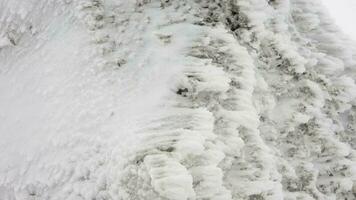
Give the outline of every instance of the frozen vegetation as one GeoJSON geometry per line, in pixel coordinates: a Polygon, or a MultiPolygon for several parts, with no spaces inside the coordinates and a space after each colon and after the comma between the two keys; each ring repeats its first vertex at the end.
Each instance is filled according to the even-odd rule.
{"type": "Polygon", "coordinates": [[[344,35],[329,16],[318,0],[4,0],[0,0],[0,200],[314,200],[356,200],[356,45],[344,35]]]}

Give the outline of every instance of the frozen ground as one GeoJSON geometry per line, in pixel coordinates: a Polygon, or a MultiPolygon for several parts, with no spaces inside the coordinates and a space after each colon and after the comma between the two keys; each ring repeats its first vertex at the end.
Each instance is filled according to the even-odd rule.
{"type": "Polygon", "coordinates": [[[355,45],[339,29],[318,1],[304,0],[164,0],[142,0],[136,1],[116,0],[30,0],[24,1],[0,0],[0,200],[45,200],[49,199],[94,200],[168,200],[241,200],[271,200],[344,199],[351,200],[356,198],[356,85],[356,54],[355,45]]]}

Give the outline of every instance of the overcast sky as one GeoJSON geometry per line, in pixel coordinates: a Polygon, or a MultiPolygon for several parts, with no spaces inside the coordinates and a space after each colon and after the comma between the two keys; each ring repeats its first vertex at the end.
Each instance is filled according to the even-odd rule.
{"type": "Polygon", "coordinates": [[[336,22],[344,32],[352,37],[356,40],[356,0],[322,0],[332,16],[334,17],[336,22]]]}

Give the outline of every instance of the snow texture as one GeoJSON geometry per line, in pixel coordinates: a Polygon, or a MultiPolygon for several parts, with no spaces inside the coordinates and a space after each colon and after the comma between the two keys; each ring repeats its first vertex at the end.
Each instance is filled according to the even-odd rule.
{"type": "Polygon", "coordinates": [[[0,200],[117,200],[307,200],[312,199],[333,200],[356,199],[356,51],[354,43],[340,31],[318,0],[59,0],[1,0],[0,8],[0,200]]]}

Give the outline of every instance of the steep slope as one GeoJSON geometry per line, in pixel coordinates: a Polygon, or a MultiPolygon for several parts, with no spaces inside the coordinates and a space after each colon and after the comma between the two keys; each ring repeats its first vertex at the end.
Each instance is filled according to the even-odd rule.
{"type": "Polygon", "coordinates": [[[246,199],[250,200],[269,199],[356,199],[355,127],[356,123],[356,51],[349,40],[335,26],[318,1],[298,0],[220,0],[112,1],[86,0],[60,1],[42,0],[21,2],[3,1],[0,6],[0,120],[0,191],[0,199],[171,199],[175,200],[194,199],[246,199]]]}

